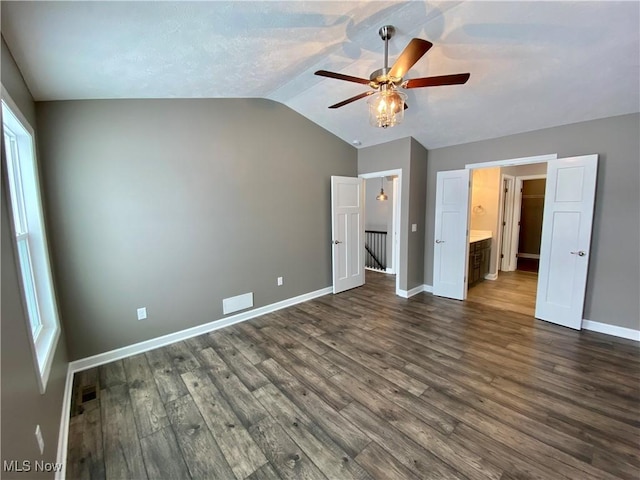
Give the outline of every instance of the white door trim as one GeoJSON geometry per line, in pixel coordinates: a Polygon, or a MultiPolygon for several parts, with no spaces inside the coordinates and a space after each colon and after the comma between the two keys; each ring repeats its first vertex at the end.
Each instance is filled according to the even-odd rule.
{"type": "Polygon", "coordinates": [[[519,247],[519,238],[521,214],[522,202],[522,195],[523,181],[527,180],[542,179],[546,179],[547,177],[546,173],[544,174],[540,174],[517,176],[515,178],[515,190],[513,212],[510,247],[508,260],[509,260],[510,271],[515,271],[517,268],[517,258],[519,247]]]}
{"type": "Polygon", "coordinates": [[[496,275],[499,275],[499,271],[513,271],[515,267],[511,268],[510,261],[511,237],[513,222],[514,196],[515,192],[515,176],[505,174],[501,174],[501,189],[499,203],[499,217],[500,221],[498,227],[498,249],[496,275]],[[505,193],[505,181],[507,185],[505,193]]]}
{"type": "MultiPolygon", "coordinates": [[[[397,177],[394,182],[394,188],[392,198],[394,205],[392,205],[393,218],[392,223],[395,230],[396,241],[393,250],[393,265],[395,270],[396,282],[395,291],[396,295],[401,296],[402,292],[400,288],[400,276],[405,267],[400,260],[400,248],[402,236],[401,222],[402,202],[402,197],[401,193],[402,185],[402,169],[392,169],[383,171],[364,173],[358,175],[358,177],[365,180],[367,179],[391,176],[397,177]]],[[[365,203],[365,218],[366,216],[366,201],[365,203]]]]}
{"type": "Polygon", "coordinates": [[[399,183],[399,176],[394,176],[392,181],[393,185],[392,197],[392,229],[391,236],[392,246],[391,250],[392,254],[392,265],[391,269],[387,268],[387,272],[393,274],[398,274],[399,254],[399,246],[400,218],[399,208],[400,200],[398,195],[399,183]]]}
{"type": "Polygon", "coordinates": [[[466,164],[465,169],[475,169],[484,168],[501,167],[516,166],[537,163],[544,163],[558,158],[558,154],[546,154],[542,155],[501,160],[480,163],[466,164]]]}

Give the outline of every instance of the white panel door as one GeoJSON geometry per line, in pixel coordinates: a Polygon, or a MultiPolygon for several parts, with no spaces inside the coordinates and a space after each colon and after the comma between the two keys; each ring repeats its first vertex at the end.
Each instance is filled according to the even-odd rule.
{"type": "Polygon", "coordinates": [[[364,195],[362,179],[349,177],[331,176],[332,225],[333,294],[363,285],[364,280],[364,195]]]}
{"type": "Polygon", "coordinates": [[[597,155],[584,156],[552,160],[548,164],[540,258],[535,315],[539,319],[576,329],[581,329],[588,266],[597,171],[597,155]]]}
{"type": "Polygon", "coordinates": [[[469,170],[462,170],[437,172],[435,219],[433,294],[445,297],[462,300],[466,299],[467,285],[466,273],[468,262],[467,244],[468,240],[467,230],[468,222],[469,180],[469,170]]]}

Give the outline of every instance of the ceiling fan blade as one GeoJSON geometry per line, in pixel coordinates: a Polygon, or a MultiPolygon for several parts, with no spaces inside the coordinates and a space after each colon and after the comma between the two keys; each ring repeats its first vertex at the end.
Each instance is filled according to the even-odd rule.
{"type": "Polygon", "coordinates": [[[330,109],[334,109],[339,108],[362,98],[372,95],[376,91],[368,91],[366,92],[365,92],[345,100],[336,104],[329,106],[330,109]]]}
{"type": "Polygon", "coordinates": [[[466,73],[462,74],[458,74],[438,76],[410,79],[403,83],[403,88],[414,88],[438,86],[463,84],[467,82],[470,77],[470,73],[466,73]]]}
{"type": "Polygon", "coordinates": [[[411,67],[432,47],[432,43],[422,39],[413,38],[405,48],[392,67],[388,76],[400,78],[404,77],[411,67]]]}
{"type": "Polygon", "coordinates": [[[315,72],[315,75],[347,81],[368,85],[370,84],[370,80],[366,79],[338,73],[328,71],[324,70],[319,70],[315,72]]]}

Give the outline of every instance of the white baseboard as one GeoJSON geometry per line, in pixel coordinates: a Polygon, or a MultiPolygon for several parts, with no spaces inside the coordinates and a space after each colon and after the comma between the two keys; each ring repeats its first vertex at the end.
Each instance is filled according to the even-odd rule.
{"type": "Polygon", "coordinates": [[[62,467],[55,475],[55,480],[64,480],[66,476],[66,463],[70,415],[70,411],[73,381],[73,372],[71,369],[71,365],[69,364],[67,369],[63,399],[63,400],[59,434],[57,455],[56,462],[62,465],[62,467]]]}
{"type": "Polygon", "coordinates": [[[583,329],[615,336],[640,342],[640,330],[636,330],[632,329],[584,319],[583,318],[582,325],[583,329]]]}
{"type": "MultiPolygon", "coordinates": [[[[632,340],[640,342],[640,330],[636,330],[632,329],[584,319],[582,320],[582,328],[586,330],[602,333],[618,337],[632,340]]],[[[423,287],[423,291],[429,293],[433,293],[433,286],[425,284],[423,287]]],[[[489,280],[494,280],[494,278],[489,278],[493,275],[491,273],[484,277],[489,280]]],[[[497,279],[497,274],[495,274],[495,275],[497,279]]]]}
{"type": "Polygon", "coordinates": [[[424,291],[424,285],[420,285],[418,286],[413,288],[409,290],[406,290],[398,289],[397,292],[398,295],[404,298],[409,298],[415,295],[424,291]]]}
{"type": "Polygon", "coordinates": [[[235,324],[306,301],[331,293],[333,287],[326,288],[305,294],[251,310],[176,332],[92,356],[71,362],[70,367],[74,373],[151,350],[235,324]]]}
{"type": "Polygon", "coordinates": [[[490,274],[492,273],[487,273],[484,278],[487,280],[489,280],[494,281],[498,279],[498,274],[496,273],[490,274]]]}
{"type": "Polygon", "coordinates": [[[131,345],[70,362],[68,368],[64,394],[57,455],[57,461],[63,465],[62,470],[56,473],[55,480],[64,480],[66,469],[69,421],[73,381],[73,376],[77,372],[98,366],[174,343],[238,323],[332,293],[332,286],[321,289],[258,308],[204,324],[131,345]]]}

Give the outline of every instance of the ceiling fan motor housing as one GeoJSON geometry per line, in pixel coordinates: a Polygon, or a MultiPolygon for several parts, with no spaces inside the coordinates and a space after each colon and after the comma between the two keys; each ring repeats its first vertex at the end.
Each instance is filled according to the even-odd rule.
{"type": "Polygon", "coordinates": [[[370,79],[371,81],[369,85],[376,90],[380,85],[390,85],[399,86],[402,82],[402,77],[393,77],[387,76],[392,68],[386,67],[376,70],[370,74],[370,79]]]}

